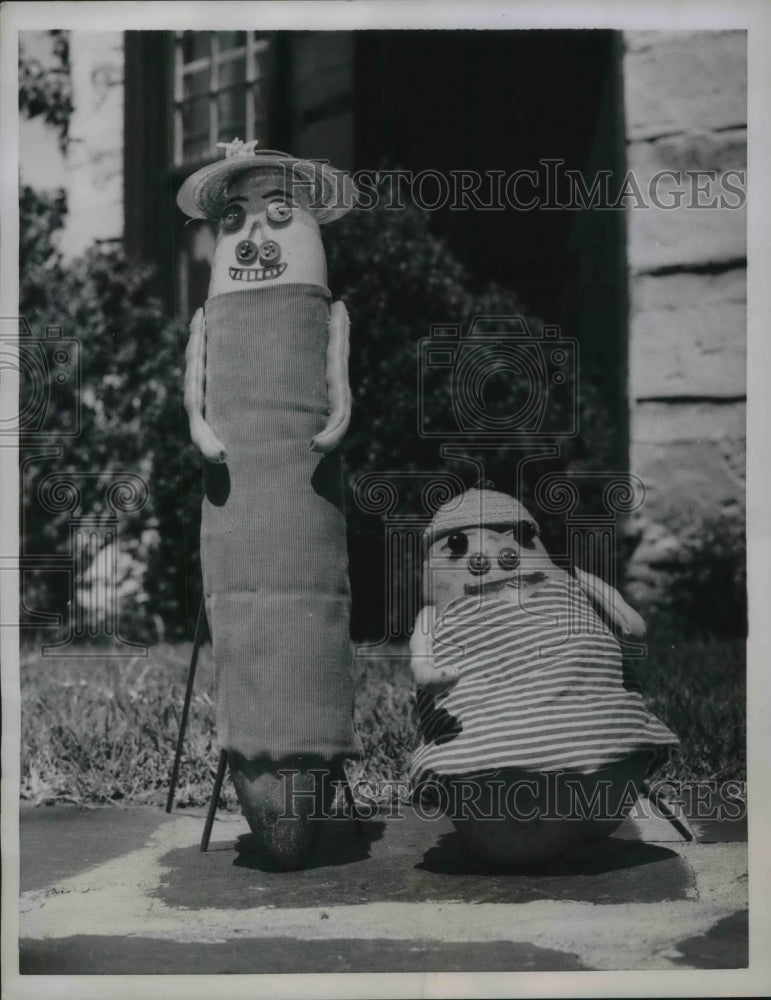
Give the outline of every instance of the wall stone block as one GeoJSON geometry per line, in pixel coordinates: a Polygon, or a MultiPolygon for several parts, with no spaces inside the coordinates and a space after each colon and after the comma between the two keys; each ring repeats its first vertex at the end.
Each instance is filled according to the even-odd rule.
{"type": "Polygon", "coordinates": [[[665,276],[640,276],[634,283],[632,291],[629,352],[630,392],[633,401],[652,396],[700,396],[733,397],[745,395],[746,389],[746,272],[742,267],[718,274],[679,273],[665,276]]]}
{"type": "Polygon", "coordinates": [[[722,129],[746,124],[746,31],[684,31],[632,33],[625,33],[624,75],[627,134],[630,139],[640,139],[684,131],[722,129]]]}
{"type": "Polygon", "coordinates": [[[656,172],[663,170],[691,171],[696,170],[712,170],[723,172],[730,170],[745,170],[747,159],[747,129],[743,126],[719,132],[707,132],[693,131],[651,140],[638,140],[627,143],[627,158],[629,167],[643,178],[645,185],[656,172]]]}
{"type": "Polygon", "coordinates": [[[694,444],[706,441],[719,441],[727,439],[744,439],[746,429],[746,405],[743,401],[729,402],[718,404],[712,402],[687,401],[683,402],[640,402],[634,407],[631,423],[631,445],[676,443],[694,444]]]}
{"type": "MultiPolygon", "coordinates": [[[[702,200],[703,207],[690,206],[686,201],[670,209],[651,207],[630,207],[628,214],[628,259],[632,273],[645,273],[694,266],[702,268],[745,259],[746,255],[746,206],[728,207],[740,201],[740,196],[721,195],[725,175],[720,175],[702,200]],[[720,207],[720,197],[724,198],[725,207],[720,207]]],[[[671,203],[662,184],[659,189],[661,203],[671,203]]],[[[681,185],[672,185],[680,190],[681,185]]]]}

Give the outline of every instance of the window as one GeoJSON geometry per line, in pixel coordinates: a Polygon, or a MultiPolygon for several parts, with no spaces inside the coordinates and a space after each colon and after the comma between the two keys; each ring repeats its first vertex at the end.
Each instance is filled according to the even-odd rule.
{"type": "Polygon", "coordinates": [[[218,152],[215,144],[238,137],[245,141],[256,139],[266,146],[268,120],[268,65],[270,41],[266,33],[241,31],[221,32],[178,31],[174,33],[173,128],[173,166],[186,166],[215,158],[218,152]]]}

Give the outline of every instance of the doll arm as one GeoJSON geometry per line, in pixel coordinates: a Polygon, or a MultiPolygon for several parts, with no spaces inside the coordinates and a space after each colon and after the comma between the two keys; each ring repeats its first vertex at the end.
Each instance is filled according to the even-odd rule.
{"type": "Polygon", "coordinates": [[[433,653],[433,631],[437,608],[431,604],[423,607],[419,613],[410,639],[411,669],[417,685],[428,691],[437,691],[452,685],[458,680],[458,667],[446,668],[437,668],[433,653]]]}
{"type": "Polygon", "coordinates": [[[575,573],[579,583],[588,596],[601,606],[611,620],[619,629],[622,635],[626,638],[643,639],[646,633],[646,626],[641,616],[630,607],[615,589],[597,577],[575,567],[575,573]]]}
{"type": "Polygon", "coordinates": [[[184,404],[189,420],[191,438],[208,461],[218,463],[224,462],[227,454],[225,448],[215,435],[203,417],[204,386],[206,358],[206,330],[203,309],[197,309],[190,326],[190,335],[186,350],[186,365],[184,385],[184,404]]]}
{"type": "Polygon", "coordinates": [[[326,377],[330,411],[325,427],[311,442],[311,451],[325,453],[334,449],[342,439],[348,426],[351,413],[351,393],[348,376],[349,342],[350,323],[346,307],[343,302],[339,301],[332,304],[330,312],[329,333],[326,360],[326,377]]]}

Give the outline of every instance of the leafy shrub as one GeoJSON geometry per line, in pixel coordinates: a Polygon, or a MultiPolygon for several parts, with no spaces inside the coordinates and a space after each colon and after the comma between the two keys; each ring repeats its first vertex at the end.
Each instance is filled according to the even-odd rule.
{"type": "Polygon", "coordinates": [[[61,30],[51,30],[49,34],[52,41],[51,50],[53,64],[46,66],[39,60],[26,55],[22,43],[20,47],[18,95],[20,112],[30,119],[41,116],[58,131],[60,147],[66,151],[69,135],[69,122],[73,109],[69,56],[69,32],[61,30]]]}
{"type": "MultiPolygon", "coordinates": [[[[42,425],[59,451],[55,456],[22,439],[24,541],[26,554],[65,554],[68,550],[69,511],[54,513],[41,504],[38,493],[43,479],[52,472],[71,474],[82,494],[78,515],[108,516],[104,487],[108,475],[126,472],[141,476],[149,487],[149,500],[140,511],[120,515],[120,547],[140,567],[148,566],[137,601],[122,605],[121,612],[132,617],[130,639],[158,636],[150,620],[165,622],[172,635],[186,631],[188,623],[181,611],[196,601],[189,593],[197,586],[197,544],[186,545],[187,536],[197,537],[199,460],[188,438],[181,397],[186,331],[180,323],[170,322],[156,290],[154,270],[130,261],[121,251],[93,249],[65,267],[54,239],[65,215],[62,196],[39,195],[24,187],[21,200],[21,309],[34,339],[44,338],[46,325],[61,325],[64,337],[78,341],[81,366],[79,380],[63,387],[54,385],[55,372],[48,370],[44,389],[50,402],[42,425]],[[65,433],[76,407],[80,409],[80,431],[75,437],[65,433]]],[[[67,614],[67,604],[76,598],[64,573],[26,573],[25,603],[33,610],[67,614]]],[[[23,379],[21,405],[41,387],[23,379]]]]}
{"type": "Polygon", "coordinates": [[[692,527],[682,541],[674,561],[668,568],[667,583],[661,610],[664,617],[675,622],[690,636],[707,634],[722,638],[741,638],[747,635],[747,592],[745,524],[743,512],[734,512],[708,516],[692,527]]]}

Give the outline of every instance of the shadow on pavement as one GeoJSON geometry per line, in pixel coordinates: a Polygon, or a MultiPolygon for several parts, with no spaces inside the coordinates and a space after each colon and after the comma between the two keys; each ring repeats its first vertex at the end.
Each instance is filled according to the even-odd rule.
{"type": "Polygon", "coordinates": [[[299,973],[466,972],[473,969],[488,972],[582,971],[589,969],[573,953],[540,947],[526,942],[428,942],[410,939],[405,941],[354,939],[306,940],[283,937],[264,939],[239,938],[221,943],[183,942],[143,938],[80,936],[42,941],[25,940],[20,943],[20,972],[24,975],[73,975],[96,974],[124,975],[149,974],[295,974],[299,973]]]}
{"type": "MultiPolygon", "coordinates": [[[[357,826],[352,822],[341,820],[328,823],[322,835],[318,846],[311,858],[304,866],[303,871],[350,864],[368,859],[372,843],[383,838],[385,822],[372,822],[362,823],[357,826]]],[[[237,838],[235,849],[238,855],[233,864],[239,867],[261,870],[254,838],[252,834],[243,834],[237,838]]]]}
{"type": "Polygon", "coordinates": [[[687,898],[695,889],[694,876],[688,865],[676,852],[661,846],[640,841],[610,838],[575,848],[555,861],[529,872],[512,872],[468,857],[458,833],[451,832],[442,835],[425,854],[417,869],[439,875],[497,881],[503,877],[517,887],[518,894],[529,891],[540,896],[573,900],[611,903],[668,901],[687,898]]]}
{"type": "Polygon", "coordinates": [[[748,949],[749,928],[748,923],[748,910],[744,909],[722,919],[712,926],[707,932],[678,942],[675,946],[680,955],[675,961],[691,968],[747,968],[749,960],[748,949]]]}

